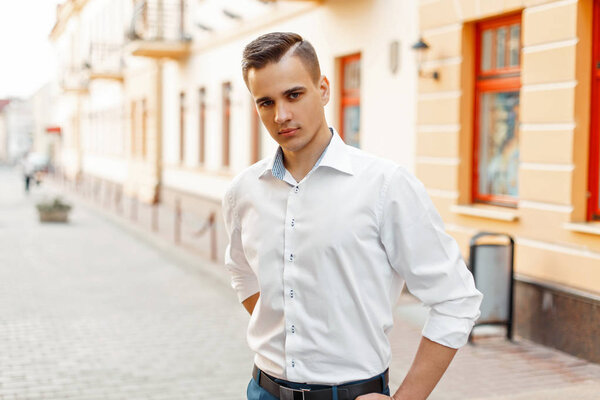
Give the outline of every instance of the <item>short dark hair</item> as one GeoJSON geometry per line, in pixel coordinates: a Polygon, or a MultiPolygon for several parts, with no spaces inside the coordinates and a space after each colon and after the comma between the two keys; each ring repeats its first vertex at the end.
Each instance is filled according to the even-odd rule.
{"type": "Polygon", "coordinates": [[[246,46],[243,52],[242,65],[242,69],[244,81],[248,84],[248,71],[251,69],[260,69],[271,63],[277,63],[292,47],[296,46],[291,55],[298,56],[316,84],[319,80],[321,73],[318,58],[314,48],[310,43],[302,38],[299,34],[288,32],[272,32],[263,35],[254,40],[246,46]]]}

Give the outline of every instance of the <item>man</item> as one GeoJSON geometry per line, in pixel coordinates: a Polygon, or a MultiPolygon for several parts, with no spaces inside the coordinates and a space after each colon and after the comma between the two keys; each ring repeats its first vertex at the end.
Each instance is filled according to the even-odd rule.
{"type": "Polygon", "coordinates": [[[324,109],[330,97],[329,80],[321,74],[317,57],[311,44],[294,33],[269,33],[258,38],[245,47],[242,65],[243,75],[263,123],[279,147],[275,155],[250,166],[233,180],[223,200],[224,217],[230,241],[225,253],[225,261],[239,299],[251,315],[247,335],[249,345],[256,354],[253,375],[247,390],[248,399],[375,399],[415,400],[427,398],[448,366],[458,347],[464,345],[479,311],[482,295],[476,289],[455,242],[444,230],[442,222],[421,183],[397,164],[346,145],[335,130],[326,124],[324,109]],[[393,397],[389,397],[388,374],[391,352],[387,335],[393,324],[392,309],[405,282],[412,293],[432,309],[411,369],[393,397]]]}

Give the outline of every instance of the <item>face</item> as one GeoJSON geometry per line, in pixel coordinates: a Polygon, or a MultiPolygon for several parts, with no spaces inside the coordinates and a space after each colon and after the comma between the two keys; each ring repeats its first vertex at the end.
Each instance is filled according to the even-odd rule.
{"type": "Polygon", "coordinates": [[[284,150],[298,152],[310,145],[318,134],[323,128],[328,129],[325,121],[324,108],[329,99],[329,82],[323,75],[316,83],[298,57],[285,55],[278,63],[271,63],[260,69],[249,69],[248,74],[248,87],[256,103],[259,116],[272,137],[284,150]]]}

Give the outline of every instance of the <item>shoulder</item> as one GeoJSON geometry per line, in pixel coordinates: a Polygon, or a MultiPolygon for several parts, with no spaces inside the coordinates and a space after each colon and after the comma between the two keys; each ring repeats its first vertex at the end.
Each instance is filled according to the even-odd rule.
{"type": "Polygon", "coordinates": [[[265,170],[271,160],[271,157],[266,157],[247,167],[237,174],[233,178],[228,185],[225,192],[225,199],[229,200],[230,204],[235,202],[239,193],[243,192],[251,186],[256,185],[260,176],[265,170]]]}
{"type": "Polygon", "coordinates": [[[358,175],[367,175],[373,178],[380,177],[387,181],[389,181],[393,176],[398,174],[403,175],[410,175],[410,172],[393,160],[381,157],[349,145],[346,145],[347,152],[350,158],[354,172],[358,175]]]}

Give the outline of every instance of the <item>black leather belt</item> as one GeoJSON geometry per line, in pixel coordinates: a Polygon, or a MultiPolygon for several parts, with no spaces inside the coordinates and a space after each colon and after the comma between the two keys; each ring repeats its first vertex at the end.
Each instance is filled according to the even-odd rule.
{"type": "MultiPolygon", "coordinates": [[[[294,389],[281,385],[273,380],[273,378],[260,370],[260,382],[258,376],[259,369],[255,364],[252,375],[259,385],[276,398],[282,400],[332,400],[332,389],[328,388],[315,390],[303,389],[294,389]]],[[[389,381],[389,369],[386,369],[384,376],[385,383],[382,387],[382,382],[379,376],[373,378],[366,382],[348,385],[341,385],[337,387],[338,397],[339,400],[353,400],[358,396],[370,393],[382,393],[387,386],[389,381]]]]}

